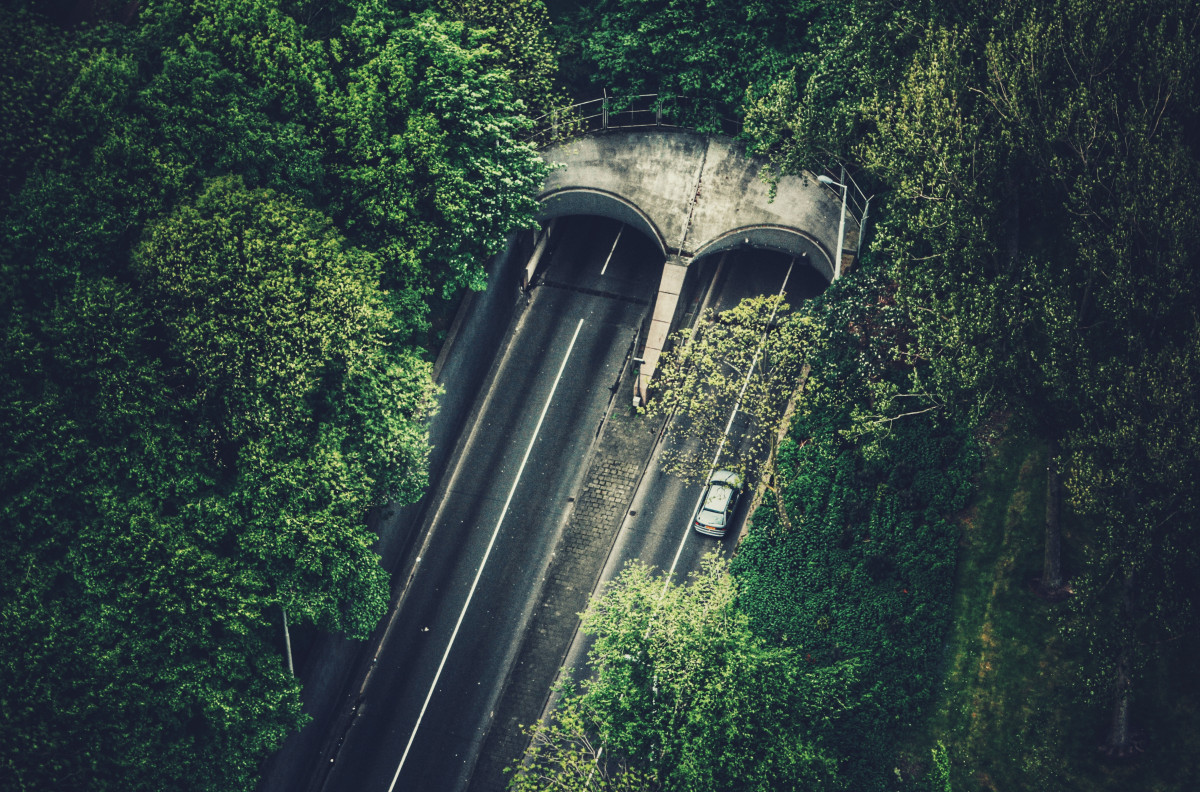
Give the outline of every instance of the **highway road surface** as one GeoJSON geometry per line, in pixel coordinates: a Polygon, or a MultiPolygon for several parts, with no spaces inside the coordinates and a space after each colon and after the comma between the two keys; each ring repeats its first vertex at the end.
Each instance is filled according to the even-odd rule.
{"type": "Polygon", "coordinates": [[[648,242],[631,233],[613,250],[618,225],[609,221],[559,222],[557,242],[544,281],[535,291],[500,359],[469,437],[429,510],[429,527],[382,648],[372,670],[367,695],[329,770],[323,789],[339,792],[454,790],[465,787],[500,687],[566,515],[570,495],[578,488],[585,460],[661,275],[661,258],[648,242]]]}
{"type": "MultiPolygon", "coordinates": [[[[450,467],[430,499],[416,546],[400,570],[402,594],[375,654],[360,701],[350,718],[324,740],[333,752],[313,760],[310,787],[333,792],[452,792],[466,789],[505,680],[567,518],[603,418],[613,408],[616,385],[649,314],[662,270],[662,257],[650,240],[599,217],[561,219],[540,283],[513,325],[450,467]]],[[[702,537],[688,531],[699,490],[663,475],[652,462],[637,492],[604,575],[611,576],[632,556],[685,578],[708,549],[730,552],[738,532],[735,526],[723,541],[702,537]]],[[[744,249],[697,263],[682,298],[690,320],[705,305],[722,311],[748,295],[778,293],[791,260],[783,256],[744,249]]],[[[825,283],[803,264],[794,268],[786,288],[793,301],[819,292],[825,283]]],[[[586,646],[577,642],[570,659],[578,660],[586,646]]],[[[736,517],[745,519],[745,500],[736,517]]]]}
{"type": "MultiPolygon", "coordinates": [[[[698,534],[690,528],[704,488],[663,472],[657,460],[670,444],[687,445],[689,440],[684,432],[667,432],[663,442],[656,446],[647,472],[634,496],[600,580],[600,587],[615,578],[630,560],[638,560],[664,572],[670,572],[673,583],[684,583],[690,573],[698,569],[704,555],[713,552],[728,558],[736,547],[737,538],[748,515],[749,493],[743,496],[725,537],[719,539],[698,534]]],[[[709,284],[705,284],[708,307],[718,312],[731,308],[743,299],[764,294],[777,294],[782,290],[788,303],[794,306],[819,294],[826,286],[825,281],[801,261],[794,263],[785,255],[747,249],[731,253],[717,266],[709,284]]],[[[592,641],[578,633],[566,658],[563,674],[578,680],[585,669],[584,662],[592,641]]],[[[731,435],[737,436],[741,423],[735,418],[731,435]]],[[[751,489],[757,482],[748,482],[751,489]]]]}

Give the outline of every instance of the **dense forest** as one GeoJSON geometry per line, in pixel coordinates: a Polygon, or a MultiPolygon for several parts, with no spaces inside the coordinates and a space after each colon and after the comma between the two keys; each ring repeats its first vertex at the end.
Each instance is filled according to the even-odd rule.
{"type": "Polygon", "coordinates": [[[300,724],[300,683],[288,673],[280,639],[284,620],[364,637],[384,613],[390,590],[365,521],[373,505],[416,500],[426,482],[426,420],[434,399],[428,344],[431,312],[460,290],[483,288],[483,265],[513,230],[529,226],[544,165],[522,138],[529,103],[546,91],[548,73],[526,65],[524,83],[511,78],[515,58],[538,58],[533,37],[518,52],[463,20],[470,9],[439,10],[385,3],[163,2],[66,5],[52,17],[37,4],[3,10],[2,251],[3,283],[3,542],[0,603],[0,776],[6,789],[251,789],[261,760],[300,724]]]}
{"type": "Polygon", "coordinates": [[[535,758],[515,788],[725,790],[1191,789],[1200,724],[1171,710],[1174,701],[1195,702],[1200,504],[1200,5],[1193,0],[938,2],[919,0],[599,0],[549,16],[541,0],[163,0],[37,3],[9,0],[0,11],[0,213],[3,535],[0,557],[0,775],[7,789],[253,789],[260,762],[301,724],[300,687],[280,649],[284,622],[364,637],[383,615],[390,589],[365,518],[374,506],[415,501],[426,487],[434,320],[465,291],[485,288],[483,264],[533,219],[545,167],[527,138],[533,117],[571,99],[650,92],[708,100],[743,119],[742,140],[781,176],[844,166],[874,199],[860,262],[786,322],[807,373],[765,477],[770,485],[737,557],[669,590],[647,569],[631,567],[584,619],[596,639],[593,679],[564,696],[556,718],[534,736],[535,758]],[[963,703],[950,695],[959,675],[982,681],[1001,642],[1002,607],[988,611],[983,631],[961,641],[965,605],[980,584],[997,604],[1031,601],[1047,631],[1019,679],[963,703]],[[993,474],[1015,455],[1033,520],[1009,516],[996,549],[1036,546],[1036,575],[1005,600],[974,579],[993,474]],[[1017,737],[954,725],[1025,708],[1047,678],[1055,685],[1017,737]]]}
{"type": "Polygon", "coordinates": [[[744,119],[743,139],[781,174],[819,173],[843,164],[873,201],[862,262],[784,325],[810,370],[767,475],[771,485],[728,572],[713,568],[658,602],[647,569],[630,569],[584,620],[596,640],[591,677],[564,699],[556,721],[533,734],[539,756],[521,789],[586,788],[600,765],[608,788],[702,790],[1191,789],[1198,769],[1189,760],[1200,724],[1177,709],[1195,698],[1196,598],[1200,591],[1199,502],[1200,420],[1200,6],[1193,2],[1033,1],[940,3],[857,0],[842,4],[604,0],[580,10],[566,37],[563,74],[619,96],[645,92],[694,97],[734,111],[744,119]],[[1005,465],[1020,471],[1006,514],[986,514],[1005,465]]]}

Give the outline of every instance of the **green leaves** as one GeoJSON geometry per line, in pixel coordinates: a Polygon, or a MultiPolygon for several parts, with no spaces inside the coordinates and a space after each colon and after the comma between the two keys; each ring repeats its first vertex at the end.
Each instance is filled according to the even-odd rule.
{"type": "Polygon", "coordinates": [[[897,305],[891,288],[864,269],[842,278],[806,308],[810,341],[806,361],[810,370],[803,390],[796,395],[795,417],[774,459],[773,490],[766,491],[731,567],[738,590],[738,604],[755,636],[802,656],[807,667],[825,670],[850,662],[857,664],[857,683],[841,693],[847,712],[820,725],[820,744],[840,762],[840,777],[849,788],[889,789],[896,725],[913,723],[933,690],[940,649],[948,618],[958,533],[948,517],[965,503],[973,470],[973,453],[966,437],[949,422],[943,408],[921,385],[929,364],[916,355],[905,311],[897,305]]]}
{"type": "Polygon", "coordinates": [[[588,660],[592,673],[577,693],[567,690],[549,725],[534,728],[534,762],[514,782],[514,789],[541,789],[553,784],[580,784],[598,770],[603,789],[738,790],[836,789],[834,764],[815,744],[814,726],[840,713],[839,697],[857,673],[852,663],[816,669],[789,650],[771,648],[753,635],[736,605],[736,590],[721,561],[710,555],[686,586],[673,586],[637,563],[629,565],[584,616],[583,630],[596,638],[588,660]],[[598,753],[596,746],[603,746],[606,758],[598,765],[581,761],[598,753]]]}
{"type": "MultiPolygon", "coordinates": [[[[907,382],[872,365],[858,390],[813,380],[800,419],[813,437],[799,437],[814,469],[829,463],[839,449],[820,450],[823,419],[836,426],[847,411],[852,425],[842,432],[868,463],[895,458],[897,438],[871,428],[890,417],[915,412],[902,406],[909,397],[976,428],[1005,417],[1008,427],[1061,441],[1071,457],[1065,481],[1080,518],[1097,527],[1096,539],[1081,550],[1087,561],[1074,575],[1073,638],[1088,647],[1092,691],[1128,690],[1159,643],[1194,627],[1195,554],[1188,551],[1198,514],[1179,471],[1195,468],[1190,447],[1194,411],[1180,394],[1198,390],[1194,363],[1200,173],[1195,146],[1197,111],[1196,45],[1193,4],[1154,0],[1114,6],[1074,0],[1046,4],[1014,0],[975,9],[865,2],[851,3],[829,26],[832,46],[806,83],[802,69],[783,79],[753,107],[748,124],[783,173],[828,166],[832,158],[850,156],[863,167],[855,178],[889,192],[871,205],[875,228],[863,267],[844,280],[875,278],[886,284],[904,329],[897,345],[917,364],[907,382]]],[[[844,514],[850,497],[798,496],[807,521],[814,512],[861,525],[862,515],[844,514]]],[[[794,474],[820,491],[839,492],[844,486],[803,465],[794,474]]],[[[801,557],[779,555],[779,569],[801,557]]],[[[873,510],[887,500],[878,492],[873,510]]]]}
{"type": "Polygon", "coordinates": [[[362,520],[368,508],[394,498],[415,497],[424,487],[427,450],[423,427],[433,401],[427,366],[409,355],[397,356],[387,348],[390,319],[376,286],[380,266],[371,255],[345,246],[325,218],[267,190],[246,190],[236,178],[214,181],[200,198],[156,226],[135,256],[134,269],[143,276],[169,351],[179,396],[201,428],[218,478],[233,478],[230,502],[242,522],[239,541],[248,558],[257,558],[272,589],[297,617],[363,636],[383,611],[387,588],[362,520]]]}
{"type": "Polygon", "coordinates": [[[686,0],[654,0],[647,2],[608,0],[582,8],[575,23],[580,57],[593,84],[625,96],[649,92],[703,98],[739,109],[749,95],[762,90],[792,66],[796,58],[805,58],[806,32],[822,12],[819,3],[803,2],[780,4],[767,1],[694,3],[686,0]]]}
{"type": "Polygon", "coordinates": [[[447,15],[464,22],[473,29],[486,31],[484,40],[501,55],[497,63],[505,68],[518,98],[524,102],[527,113],[534,117],[544,114],[554,106],[563,104],[554,85],[557,74],[557,51],[552,35],[549,16],[543,0],[441,0],[439,5],[447,15]]]}
{"type": "Polygon", "coordinates": [[[21,494],[5,503],[4,521],[12,527],[2,555],[5,581],[0,606],[8,631],[0,669],[8,704],[4,761],[13,776],[32,789],[73,774],[99,772],[121,789],[225,789],[252,787],[261,757],[300,723],[298,683],[284,671],[274,642],[280,603],[297,619],[361,637],[370,631],[386,607],[388,585],[363,519],[371,505],[419,496],[425,484],[425,423],[434,395],[427,362],[388,345],[391,318],[377,289],[379,265],[371,255],[347,246],[325,217],[269,190],[249,190],[236,178],[225,178],[152,228],[132,259],[136,285],[82,275],[45,315],[19,314],[3,363],[19,385],[2,416],[6,437],[21,441],[4,456],[5,476],[21,494]],[[47,718],[38,698],[55,701],[59,716],[47,718]]]}
{"type": "Polygon", "coordinates": [[[675,451],[668,444],[662,460],[666,469],[685,478],[700,481],[708,472],[719,447],[723,453],[716,466],[738,470],[750,482],[756,481],[762,465],[773,448],[787,403],[800,383],[802,369],[811,340],[811,318],[804,312],[794,312],[777,297],[753,297],[720,314],[706,316],[693,332],[686,329],[679,333],[671,349],[663,356],[653,381],[654,396],[646,409],[652,414],[678,414],[669,431],[694,441],[686,451],[675,451]],[[745,419],[742,434],[726,440],[723,430],[736,403],[745,419]]]}
{"type": "Polygon", "coordinates": [[[326,365],[339,365],[352,372],[362,365],[364,351],[376,346],[386,333],[388,318],[375,291],[379,267],[373,256],[345,248],[325,218],[265,191],[246,191],[238,178],[214,181],[194,205],[185,206],[155,227],[133,260],[133,269],[143,280],[172,347],[177,350],[196,389],[224,421],[229,441],[266,435],[292,426],[317,388],[326,365]]]}
{"type": "Polygon", "coordinates": [[[0,130],[4,174],[0,368],[9,387],[0,412],[0,475],[9,487],[0,512],[7,529],[0,552],[1,708],[0,773],[22,788],[163,789],[249,789],[263,757],[300,723],[299,684],[282,669],[279,614],[358,637],[368,634],[386,607],[389,587],[365,519],[375,505],[416,500],[426,487],[427,422],[435,397],[427,351],[410,346],[428,327],[429,301],[483,285],[484,265],[514,229],[530,224],[544,166],[530,146],[517,142],[526,123],[509,81],[507,56],[484,45],[484,36],[430,14],[408,18],[376,2],[308,10],[267,0],[140,3],[135,21],[59,29],[32,14],[5,11],[0,50],[9,120],[0,130]]]}
{"type": "MultiPolygon", "coordinates": [[[[503,67],[483,44],[483,35],[430,14],[413,17],[411,26],[397,28],[387,14],[366,4],[347,28],[346,54],[342,56],[347,92],[331,92],[323,98],[323,110],[333,138],[352,155],[331,160],[331,173],[338,181],[334,217],[345,214],[353,235],[380,253],[386,288],[447,296],[460,288],[482,289],[484,261],[504,248],[508,233],[531,224],[536,208],[532,196],[545,176],[545,166],[530,145],[518,141],[528,123],[503,67]]],[[[418,314],[409,320],[420,323],[425,318],[418,314]]]]}

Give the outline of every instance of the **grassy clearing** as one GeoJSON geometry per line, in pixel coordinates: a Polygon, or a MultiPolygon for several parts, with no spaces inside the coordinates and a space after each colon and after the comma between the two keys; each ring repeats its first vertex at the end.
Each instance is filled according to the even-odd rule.
{"type": "MultiPolygon", "coordinates": [[[[1074,673],[1084,659],[1063,641],[1059,625],[1064,606],[1047,603],[1031,593],[1027,581],[1040,573],[1045,491],[1045,447],[1028,440],[1010,440],[1001,445],[989,461],[972,507],[963,516],[953,622],[946,646],[946,675],[940,696],[935,700],[925,732],[911,746],[912,757],[928,757],[930,748],[940,740],[950,751],[954,792],[1001,791],[1190,792],[1200,787],[1200,683],[1197,678],[1198,639],[1166,648],[1137,704],[1135,716],[1144,733],[1145,753],[1125,764],[1106,761],[1097,750],[1107,719],[1107,706],[1081,699],[1074,673]]],[[[1078,566],[1074,551],[1089,540],[1064,514],[1067,571],[1078,566]]]]}

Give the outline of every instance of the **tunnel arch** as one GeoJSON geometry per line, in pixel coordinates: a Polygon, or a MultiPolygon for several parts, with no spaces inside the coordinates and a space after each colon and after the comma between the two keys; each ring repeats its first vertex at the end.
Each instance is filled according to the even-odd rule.
{"type": "Polygon", "coordinates": [[[668,247],[662,232],[650,216],[629,199],[609,190],[585,187],[565,187],[548,191],[536,197],[540,205],[537,220],[544,221],[566,216],[581,215],[599,216],[618,221],[643,233],[656,243],[665,258],[668,254],[668,247]]]}
{"type": "Polygon", "coordinates": [[[847,211],[848,188],[844,182],[822,181],[811,173],[774,175],[765,159],[749,152],[743,142],[725,136],[658,127],[609,130],[606,117],[604,131],[554,142],[540,152],[550,169],[538,195],[540,220],[568,215],[596,215],[616,220],[643,232],[657,243],[664,256],[663,272],[645,341],[634,401],[647,399],[649,383],[678,314],[680,294],[690,263],[702,256],[742,246],[754,246],[804,256],[811,268],[829,282],[837,277],[857,251],[844,249],[846,230],[858,235],[860,221],[847,211]]]}
{"type": "Polygon", "coordinates": [[[767,249],[803,258],[830,283],[834,278],[834,262],[827,249],[812,235],[791,227],[774,225],[753,225],[733,229],[699,245],[694,254],[694,259],[723,251],[746,247],[767,249]]]}

